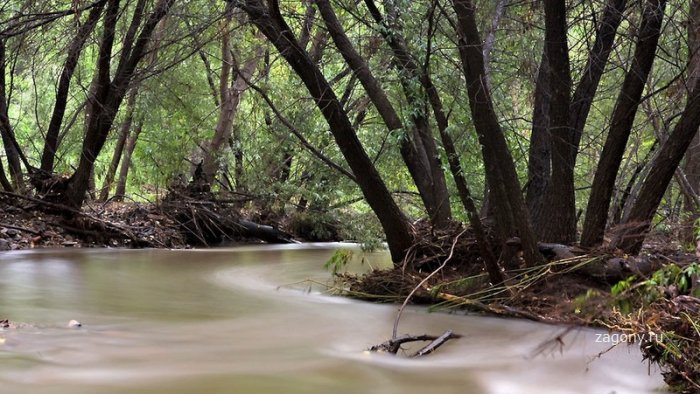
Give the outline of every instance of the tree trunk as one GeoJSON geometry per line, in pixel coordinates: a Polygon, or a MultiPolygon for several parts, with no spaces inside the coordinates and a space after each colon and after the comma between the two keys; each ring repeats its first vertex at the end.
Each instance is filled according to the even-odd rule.
{"type": "MultiPolygon", "coordinates": [[[[574,170],[583,130],[615,39],[617,29],[621,21],[627,0],[607,0],[601,16],[601,20],[597,27],[596,36],[581,77],[575,90],[570,104],[568,121],[569,133],[573,133],[573,141],[570,146],[571,151],[563,167],[574,170]]],[[[548,133],[549,95],[546,55],[543,50],[543,57],[537,79],[533,117],[533,128],[529,151],[527,201],[532,223],[536,233],[541,235],[552,218],[546,218],[547,214],[545,199],[548,194],[547,187],[551,179],[551,141],[548,133]]]]}
{"type": "Polygon", "coordinates": [[[125,194],[129,170],[131,165],[133,153],[135,149],[138,139],[142,131],[144,120],[140,119],[133,132],[129,134],[126,146],[121,163],[117,185],[114,197],[114,201],[123,201],[125,194]]]}
{"type": "MultiPolygon", "coordinates": [[[[337,48],[362,85],[365,91],[390,131],[402,129],[403,125],[397,113],[380,84],[372,74],[366,62],[354,47],[347,37],[328,0],[320,0],[316,2],[329,33],[337,48]]],[[[424,149],[420,154],[410,139],[401,137],[400,150],[403,159],[415,183],[432,223],[438,226],[446,225],[451,215],[446,186],[443,175],[438,176],[443,182],[434,183],[434,174],[431,170],[431,164],[426,155],[424,149]]],[[[381,23],[381,15],[379,19],[381,23]]]]}
{"type": "Polygon", "coordinates": [[[582,246],[592,246],[602,242],[604,234],[614,187],[618,172],[641,99],[645,84],[652,67],[659,38],[662,24],[666,0],[648,0],[645,5],[636,45],[634,58],[625,78],[613,112],[609,131],[594,178],[586,213],[581,242],[582,246]]]}
{"type": "Polygon", "coordinates": [[[265,47],[259,46],[254,56],[246,61],[243,67],[239,68],[233,54],[233,49],[230,42],[230,23],[232,19],[233,7],[227,17],[227,21],[222,34],[222,69],[220,79],[220,107],[219,116],[213,137],[204,153],[202,165],[203,175],[208,182],[212,183],[218,171],[221,152],[227,141],[232,137],[233,129],[233,124],[243,92],[248,88],[247,83],[257,69],[265,47]]]}
{"type": "Polygon", "coordinates": [[[669,184],[686,151],[700,126],[700,89],[697,85],[690,93],[686,106],[679,120],[669,137],[662,145],[652,163],[651,168],[641,188],[639,195],[631,209],[625,224],[630,228],[636,227],[637,232],[633,234],[620,234],[612,245],[630,254],[635,254],[639,252],[642,246],[645,234],[669,184]]]}
{"type": "MultiPolygon", "coordinates": [[[[700,133],[697,132],[685,156],[685,161],[683,168],[689,185],[694,196],[684,195],[684,208],[687,214],[685,222],[683,238],[685,242],[690,243],[695,241],[695,232],[694,224],[700,216],[700,208],[693,197],[700,195],[700,133]]],[[[686,85],[688,89],[698,88],[700,80],[700,0],[690,0],[690,10],[688,28],[688,39],[690,59],[689,60],[687,81],[686,85]]]]}
{"type": "Polygon", "coordinates": [[[409,223],[394,201],[371,160],[367,155],[338,99],[325,78],[307,52],[300,47],[290,28],[279,13],[276,2],[271,2],[269,11],[259,0],[251,0],[239,5],[249,14],[251,20],[277,49],[304,83],[330,127],[331,132],[339,148],[349,165],[366,200],[377,216],[384,230],[392,257],[395,262],[400,262],[413,241],[409,223]]]}
{"type": "Polygon", "coordinates": [[[551,98],[549,88],[549,66],[545,48],[543,52],[537,76],[534,97],[534,105],[531,135],[528,156],[528,182],[526,200],[532,225],[536,235],[541,236],[544,232],[544,227],[549,224],[545,219],[546,213],[545,196],[551,177],[551,138],[549,132],[549,115],[551,98]]]}
{"type": "MultiPolygon", "coordinates": [[[[77,209],[82,205],[89,185],[89,176],[97,156],[103,147],[118,110],[136,70],[138,64],[145,54],[153,32],[159,22],[168,12],[175,0],[159,0],[141,29],[137,39],[133,42],[124,42],[120,61],[114,74],[114,78],[110,82],[110,70],[111,56],[117,15],[119,10],[119,0],[110,0],[107,7],[106,17],[103,29],[103,36],[98,57],[98,65],[97,69],[98,79],[96,93],[94,98],[95,112],[89,121],[78,168],[71,178],[66,193],[66,204],[77,209]]],[[[138,11],[133,18],[141,18],[138,11]]]]}
{"type": "Polygon", "coordinates": [[[590,52],[582,75],[574,92],[570,108],[569,127],[573,128],[574,138],[568,165],[572,167],[575,165],[581,138],[594,98],[614,43],[617,31],[622,19],[627,0],[607,0],[601,20],[597,28],[596,38],[590,52]]]}
{"type": "Polygon", "coordinates": [[[547,209],[540,211],[545,213],[545,220],[548,225],[542,226],[540,236],[542,241],[549,242],[567,244],[573,243],[576,239],[576,215],[574,181],[574,169],[568,160],[573,140],[573,130],[568,126],[568,122],[571,94],[571,78],[567,38],[566,5],[564,0],[545,0],[545,36],[546,56],[549,67],[548,87],[551,97],[549,108],[549,135],[551,139],[551,179],[547,186],[544,199],[547,209]]]}
{"type": "Polygon", "coordinates": [[[6,76],[5,43],[5,39],[0,38],[0,132],[8,163],[8,169],[14,188],[23,189],[24,185],[20,161],[20,155],[14,137],[14,133],[9,118],[5,74],[6,76]]]}
{"type": "Polygon", "coordinates": [[[530,225],[514,163],[495,112],[491,98],[484,79],[485,74],[481,44],[475,18],[475,10],[470,0],[453,0],[453,5],[458,19],[459,51],[466,82],[472,119],[481,144],[486,171],[487,180],[492,193],[495,217],[500,238],[504,242],[513,236],[520,236],[526,262],[531,265],[542,261],[542,257],[538,250],[535,236],[530,225]]]}
{"type": "MultiPolygon", "coordinates": [[[[415,60],[409,51],[400,28],[397,23],[392,23],[397,17],[397,9],[388,1],[383,4],[388,16],[388,21],[386,21],[372,0],[364,0],[376,22],[382,27],[378,29],[393,52],[393,63],[398,72],[401,85],[409,107],[413,109],[411,113],[411,129],[412,139],[405,137],[402,142],[402,156],[415,182],[432,223],[438,227],[447,226],[451,220],[451,211],[448,192],[435,141],[432,135],[426,109],[425,86],[420,82],[426,79],[426,72],[415,60]]],[[[363,59],[356,54],[362,64],[360,68],[368,69],[363,59]]],[[[388,100],[382,106],[390,106],[388,100]]],[[[381,89],[377,82],[374,87],[381,89]]],[[[397,128],[392,125],[389,130],[397,128]]]]}
{"type": "Polygon", "coordinates": [[[124,148],[132,126],[138,88],[132,87],[127,100],[127,105],[125,118],[120,128],[120,130],[111,161],[100,192],[99,201],[105,201],[108,199],[110,190],[111,190],[118,167],[122,157],[124,148]]]}
{"type": "Polygon", "coordinates": [[[7,178],[5,173],[4,166],[0,160],[0,186],[2,186],[3,190],[8,192],[12,192],[14,190],[12,186],[7,178]]]}
{"type": "Polygon", "coordinates": [[[106,2],[102,2],[91,10],[87,19],[79,29],[68,48],[68,52],[61,75],[59,79],[55,102],[52,114],[46,134],[41,160],[41,170],[48,174],[52,174],[56,154],[58,147],[59,135],[66,108],[71,78],[77,66],[79,57],[86,41],[98,22],[103,9],[106,2]]]}

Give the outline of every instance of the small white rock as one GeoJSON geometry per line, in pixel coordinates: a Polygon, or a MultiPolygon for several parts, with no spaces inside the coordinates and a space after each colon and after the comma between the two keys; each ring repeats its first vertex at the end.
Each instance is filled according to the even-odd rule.
{"type": "Polygon", "coordinates": [[[79,321],[75,320],[70,320],[68,324],[68,327],[71,328],[77,328],[82,326],[82,325],[79,321]]]}

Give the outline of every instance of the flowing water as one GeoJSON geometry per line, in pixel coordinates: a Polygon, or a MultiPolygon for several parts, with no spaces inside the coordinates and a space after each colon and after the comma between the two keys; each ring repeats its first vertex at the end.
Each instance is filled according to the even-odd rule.
{"type": "MultiPolygon", "coordinates": [[[[323,294],[314,282],[328,282],[330,274],[322,267],[336,246],[309,245],[288,247],[252,247],[199,251],[123,251],[103,250],[15,252],[0,254],[0,317],[33,324],[19,329],[0,330],[0,393],[398,393],[402,394],[421,393],[662,393],[663,383],[658,372],[642,361],[639,351],[633,346],[620,345],[607,352],[611,344],[600,341],[602,331],[584,329],[568,332],[561,343],[552,340],[564,329],[526,321],[430,312],[423,308],[408,308],[401,321],[399,333],[438,335],[448,329],[465,336],[449,342],[433,354],[416,360],[362,351],[389,338],[397,308],[392,305],[376,305],[323,294]],[[66,328],[72,318],[83,323],[82,328],[66,328]]],[[[386,264],[386,254],[372,254],[359,261],[353,270],[386,264]]]]}

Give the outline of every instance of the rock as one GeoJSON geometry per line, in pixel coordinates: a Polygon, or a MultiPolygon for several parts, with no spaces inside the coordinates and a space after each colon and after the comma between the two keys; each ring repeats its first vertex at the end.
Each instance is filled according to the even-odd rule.
{"type": "Polygon", "coordinates": [[[6,251],[11,250],[11,247],[10,242],[4,239],[0,239],[0,251],[6,251]]]}
{"type": "Polygon", "coordinates": [[[15,237],[19,235],[20,235],[20,231],[19,231],[15,229],[7,229],[6,234],[11,237],[15,237]]]}
{"type": "Polygon", "coordinates": [[[77,328],[82,327],[82,325],[79,321],[75,320],[70,320],[67,326],[69,328],[77,328]]]}
{"type": "Polygon", "coordinates": [[[72,247],[78,244],[74,241],[64,241],[62,244],[63,246],[68,247],[72,247]]]}

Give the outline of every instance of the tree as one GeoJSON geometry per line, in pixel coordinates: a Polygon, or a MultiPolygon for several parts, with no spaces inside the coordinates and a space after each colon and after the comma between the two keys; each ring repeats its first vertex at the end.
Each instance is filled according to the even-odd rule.
{"type": "Polygon", "coordinates": [[[404,93],[413,110],[411,117],[410,133],[406,129],[393,105],[389,100],[386,93],[372,73],[368,65],[347,37],[328,0],[323,0],[316,2],[321,15],[337,48],[362,85],[384,122],[389,131],[401,130],[404,134],[401,139],[400,153],[418,189],[431,221],[438,227],[445,227],[451,219],[449,196],[434,139],[430,131],[427,115],[421,109],[424,104],[415,90],[425,72],[421,70],[407,50],[400,32],[386,25],[383,18],[372,1],[368,0],[366,3],[376,22],[381,25],[380,31],[392,50],[395,66],[398,70],[404,93]]]}
{"type": "Polygon", "coordinates": [[[573,243],[576,238],[575,196],[573,167],[569,160],[570,150],[574,140],[573,129],[569,127],[568,121],[570,110],[571,88],[571,74],[569,60],[566,13],[566,5],[564,0],[545,0],[545,57],[547,61],[547,71],[548,77],[547,86],[550,96],[548,124],[548,131],[551,141],[551,179],[547,186],[544,201],[548,209],[540,211],[546,215],[547,226],[543,226],[539,235],[546,242],[573,243]]]}
{"type": "Polygon", "coordinates": [[[496,115],[486,82],[482,46],[476,23],[474,5],[468,0],[453,0],[453,6],[457,17],[459,32],[459,52],[462,66],[466,81],[472,119],[482,148],[482,154],[486,169],[486,175],[489,187],[492,193],[496,224],[502,243],[517,235],[521,240],[525,259],[531,265],[543,260],[537,248],[536,238],[530,226],[527,212],[512,158],[496,115]]]}
{"type": "Polygon", "coordinates": [[[91,10],[85,22],[79,28],[68,48],[68,53],[59,80],[53,112],[47,129],[41,161],[40,169],[47,174],[51,174],[53,171],[54,162],[58,146],[59,134],[66,108],[71,78],[78,64],[78,59],[87,40],[97,24],[107,0],[97,2],[91,10]]]}
{"type": "Polygon", "coordinates": [[[631,65],[625,76],[610,123],[610,129],[596,171],[586,212],[585,222],[581,239],[581,245],[590,246],[600,243],[603,239],[609,209],[618,172],[637,111],[640,104],[646,81],[651,70],[661,30],[666,0],[649,0],[645,4],[633,60],[631,65]]]}
{"type": "Polygon", "coordinates": [[[394,262],[400,261],[412,243],[410,226],[402,212],[393,200],[382,179],[363,147],[350,121],[347,117],[337,97],[323,75],[304,48],[299,45],[290,28],[280,14],[278,6],[274,1],[269,3],[269,9],[258,0],[252,0],[240,5],[249,16],[251,20],[277,49],[304,83],[327,122],[338,146],[350,167],[365,198],[377,216],[387,237],[387,242],[394,262]]]}
{"type": "Polygon", "coordinates": [[[138,37],[127,35],[122,45],[122,51],[113,79],[110,74],[112,52],[114,40],[116,23],[119,12],[119,0],[110,0],[107,5],[98,59],[95,95],[91,99],[95,103],[92,107],[95,111],[90,116],[78,168],[70,179],[66,193],[66,201],[69,206],[80,207],[84,201],[95,160],[103,147],[117,112],[136,70],[138,64],[145,54],[152,34],[159,22],[169,11],[175,0],[159,0],[141,27],[141,21],[144,16],[137,8],[132,19],[129,31],[135,32],[140,28],[138,37]]]}

